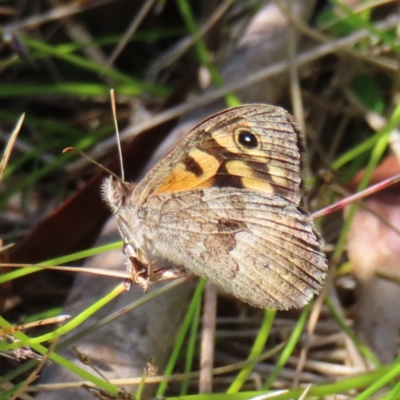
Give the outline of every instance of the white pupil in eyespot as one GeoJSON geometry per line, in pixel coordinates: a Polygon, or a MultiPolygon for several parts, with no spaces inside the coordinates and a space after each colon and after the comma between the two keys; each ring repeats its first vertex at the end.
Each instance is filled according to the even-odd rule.
{"type": "Polygon", "coordinates": [[[258,143],[256,136],[252,133],[248,131],[241,131],[239,135],[238,140],[241,145],[247,148],[253,148],[257,147],[258,143]]]}

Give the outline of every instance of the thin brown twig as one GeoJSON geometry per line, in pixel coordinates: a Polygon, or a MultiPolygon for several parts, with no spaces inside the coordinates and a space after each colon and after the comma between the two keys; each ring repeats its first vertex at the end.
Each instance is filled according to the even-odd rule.
{"type": "Polygon", "coordinates": [[[57,343],[58,339],[54,339],[51,343],[46,353],[38,364],[29,376],[24,380],[22,384],[17,390],[14,394],[9,400],[16,400],[20,395],[21,394],[26,391],[26,389],[32,381],[36,379],[40,370],[41,370],[53,352],[57,343]]]}
{"type": "Polygon", "coordinates": [[[50,324],[62,323],[68,319],[72,318],[71,317],[70,315],[62,315],[54,317],[48,318],[47,318],[20,325],[15,325],[9,328],[1,328],[0,331],[0,337],[4,336],[17,331],[20,331],[28,329],[34,327],[42,326],[50,324]]]}
{"type": "Polygon", "coordinates": [[[399,182],[400,180],[400,174],[398,174],[373,185],[362,191],[354,194],[342,200],[315,212],[312,215],[314,219],[316,219],[342,209],[347,205],[356,201],[358,201],[377,192],[382,189],[385,189],[399,182]]]}
{"type": "MultiPolygon", "coordinates": [[[[400,236],[400,229],[395,226],[388,218],[381,215],[376,211],[370,207],[365,202],[361,201],[359,202],[360,207],[374,216],[381,222],[387,226],[396,233],[400,236]]],[[[329,186],[332,191],[346,197],[344,198],[346,200],[353,195],[350,192],[340,185],[338,184],[331,184],[329,186]]],[[[384,190],[386,188],[380,182],[379,184],[380,189],[384,190]]],[[[371,194],[375,194],[375,191],[369,193],[371,194]]],[[[376,190],[377,194],[380,190],[376,190]]],[[[389,181],[393,178],[388,178],[389,181]]],[[[360,194],[364,193],[363,190],[360,194]]]]}
{"type": "Polygon", "coordinates": [[[204,299],[203,317],[202,320],[203,324],[202,329],[201,346],[200,369],[199,389],[199,393],[211,393],[213,386],[213,378],[212,371],[214,360],[214,353],[215,333],[216,321],[217,299],[217,292],[215,286],[208,281],[205,288],[204,299]]]}
{"type": "Polygon", "coordinates": [[[41,14],[37,14],[24,19],[20,21],[15,21],[11,23],[5,25],[1,28],[5,32],[11,32],[19,30],[27,30],[36,28],[41,25],[56,20],[60,20],[73,15],[79,13],[86,11],[93,8],[102,6],[117,0],[98,0],[94,2],[86,2],[72,3],[55,8],[41,14]]]}
{"type": "MultiPolygon", "coordinates": [[[[212,371],[213,375],[217,375],[224,374],[239,370],[250,365],[259,363],[273,356],[283,349],[286,343],[282,343],[272,349],[255,358],[226,366],[215,368],[212,371]]],[[[83,383],[89,386],[93,386],[92,382],[86,381],[84,382],[70,382],[51,384],[41,384],[27,388],[27,392],[34,392],[58,390],[80,387],[83,383]]],[[[163,376],[147,377],[146,384],[154,384],[164,382],[179,382],[188,379],[198,379],[201,373],[197,370],[196,372],[177,374],[169,376],[163,376]]],[[[117,386],[126,385],[137,385],[141,383],[143,377],[136,377],[138,378],[122,379],[113,379],[109,382],[117,386]]]]}
{"type": "Polygon", "coordinates": [[[150,65],[147,76],[151,78],[157,74],[161,69],[165,69],[179,58],[195,44],[197,40],[205,36],[208,31],[218,22],[233,3],[233,0],[225,0],[220,4],[210,16],[199,28],[198,32],[194,35],[183,38],[174,45],[172,49],[168,50],[163,54],[154,62],[150,65]]]}
{"type": "Polygon", "coordinates": [[[109,270],[98,268],[71,267],[69,266],[52,266],[36,264],[29,265],[29,264],[2,263],[0,262],[0,267],[5,268],[33,268],[38,270],[42,269],[51,270],[55,270],[67,272],[87,273],[89,274],[96,275],[109,276],[117,278],[128,279],[132,277],[131,273],[127,271],[119,271],[109,270]]]}
{"type": "Polygon", "coordinates": [[[320,296],[314,303],[309,319],[308,318],[306,337],[305,343],[300,352],[300,357],[298,362],[296,366],[296,371],[295,378],[293,382],[293,387],[298,388],[300,382],[301,376],[305,366],[309,351],[312,338],[314,334],[322,309],[324,298],[324,296],[320,296]]]}
{"type": "MultiPolygon", "coordinates": [[[[295,17],[280,0],[273,0],[276,5],[285,15],[288,19],[299,32],[319,42],[326,43],[330,42],[333,38],[319,30],[312,28],[301,20],[295,17]]],[[[349,55],[356,58],[375,65],[381,68],[388,69],[392,71],[398,71],[398,65],[397,61],[378,58],[376,55],[370,56],[361,53],[350,49],[343,49],[344,52],[349,55]]]]}
{"type": "Polygon", "coordinates": [[[119,41],[118,44],[106,62],[104,73],[109,69],[131,38],[154,4],[156,0],[146,0],[133,20],[123,36],[119,41]]]}
{"type": "Polygon", "coordinates": [[[22,115],[19,119],[10,137],[6,147],[3,155],[0,161],[0,183],[2,180],[3,174],[7,166],[13,148],[19,132],[22,126],[23,122],[25,118],[25,114],[22,114],[22,115]]]}

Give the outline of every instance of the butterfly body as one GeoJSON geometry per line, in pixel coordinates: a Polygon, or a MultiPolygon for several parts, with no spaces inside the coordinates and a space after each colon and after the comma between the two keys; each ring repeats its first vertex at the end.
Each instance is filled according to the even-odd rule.
{"type": "Polygon", "coordinates": [[[152,281],[153,261],[162,258],[174,265],[205,277],[236,297],[254,306],[286,309],[306,304],[315,293],[319,292],[326,272],[326,261],[322,249],[322,241],[314,228],[312,218],[299,208],[301,176],[300,133],[286,112],[280,108],[264,105],[247,105],[221,112],[203,121],[150,171],[138,186],[108,178],[103,185],[103,196],[117,217],[130,267],[141,279],[134,279],[138,284],[152,281]]]}

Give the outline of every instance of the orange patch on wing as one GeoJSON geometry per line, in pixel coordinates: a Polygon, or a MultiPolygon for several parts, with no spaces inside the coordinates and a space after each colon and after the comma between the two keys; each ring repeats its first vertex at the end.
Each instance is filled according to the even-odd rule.
{"type": "Polygon", "coordinates": [[[232,135],[220,135],[216,134],[212,136],[212,137],[216,143],[222,147],[227,149],[232,153],[238,154],[243,152],[243,150],[238,148],[236,144],[233,139],[232,135]]]}
{"type": "MultiPolygon", "coordinates": [[[[229,174],[240,177],[243,186],[247,189],[252,189],[268,193],[274,193],[274,189],[270,182],[259,177],[263,175],[257,176],[255,172],[245,161],[235,160],[226,163],[226,169],[229,174]]],[[[265,179],[267,176],[271,179],[272,178],[266,170],[265,173],[265,179]]]]}
{"type": "Polygon", "coordinates": [[[195,189],[210,187],[213,181],[213,178],[218,171],[222,163],[219,159],[196,148],[194,148],[184,157],[168,175],[168,177],[155,189],[155,194],[178,192],[195,189]]]}
{"type": "Polygon", "coordinates": [[[247,189],[251,189],[268,193],[274,194],[276,192],[271,184],[265,181],[257,180],[259,179],[247,178],[241,178],[241,179],[243,186],[247,189]]]}
{"type": "Polygon", "coordinates": [[[251,167],[244,161],[236,160],[232,160],[234,161],[229,161],[225,164],[227,172],[231,174],[232,175],[243,177],[252,177],[253,173],[251,167]]]}
{"type": "Polygon", "coordinates": [[[246,161],[235,160],[226,162],[226,169],[229,174],[243,178],[242,179],[242,183],[246,188],[259,190],[270,193],[273,192],[273,187],[271,184],[284,187],[291,186],[293,182],[289,179],[293,176],[281,168],[271,165],[264,164],[266,166],[261,165],[257,166],[258,170],[253,170],[251,166],[246,163],[246,161]]]}

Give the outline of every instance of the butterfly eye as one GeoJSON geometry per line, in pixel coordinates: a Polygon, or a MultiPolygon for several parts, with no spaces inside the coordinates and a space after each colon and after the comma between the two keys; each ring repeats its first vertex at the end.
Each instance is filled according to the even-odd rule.
{"type": "Polygon", "coordinates": [[[115,205],[119,207],[122,201],[122,199],[123,195],[121,191],[117,191],[117,190],[112,193],[112,200],[115,205]]]}
{"type": "Polygon", "coordinates": [[[102,196],[103,200],[107,203],[113,213],[117,213],[123,202],[126,196],[126,192],[122,182],[114,181],[112,177],[104,178],[101,188],[102,196]]]}
{"type": "Polygon", "coordinates": [[[238,135],[238,141],[240,145],[246,148],[250,149],[257,148],[258,146],[258,140],[256,136],[256,135],[249,131],[245,130],[242,130],[238,135]]]}

